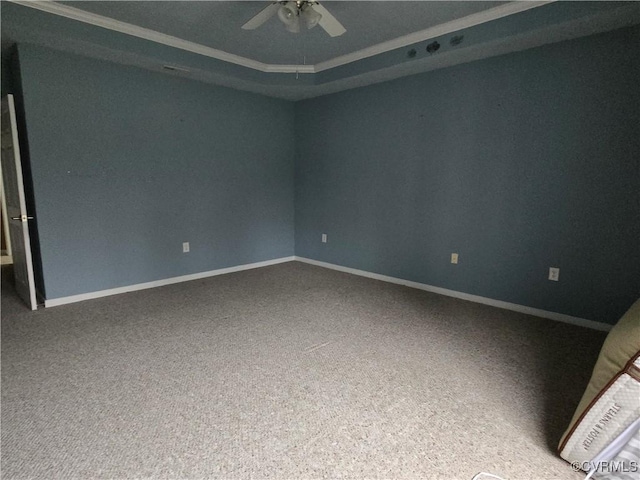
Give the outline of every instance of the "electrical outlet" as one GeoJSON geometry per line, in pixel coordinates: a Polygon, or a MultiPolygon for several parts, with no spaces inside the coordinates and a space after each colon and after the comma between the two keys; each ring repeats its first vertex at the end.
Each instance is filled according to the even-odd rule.
{"type": "Polygon", "coordinates": [[[559,275],[560,269],[556,267],[550,267],[549,270],[549,274],[548,279],[552,281],[559,281],[559,275]]]}
{"type": "Polygon", "coordinates": [[[190,252],[190,247],[189,242],[183,242],[182,246],[183,248],[183,253],[186,253],[190,252]]]}
{"type": "Polygon", "coordinates": [[[452,253],[451,256],[451,263],[454,264],[458,264],[458,253],[452,253]]]}
{"type": "Polygon", "coordinates": [[[323,233],[321,238],[322,242],[323,243],[327,243],[327,234],[325,234],[323,233]]]}

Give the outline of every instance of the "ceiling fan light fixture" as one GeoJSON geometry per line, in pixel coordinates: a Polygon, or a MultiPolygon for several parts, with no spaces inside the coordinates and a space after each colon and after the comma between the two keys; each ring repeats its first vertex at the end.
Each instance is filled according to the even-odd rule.
{"type": "Polygon", "coordinates": [[[294,33],[300,33],[300,21],[298,7],[296,2],[287,2],[282,5],[278,11],[278,16],[285,26],[288,31],[294,33]]]}
{"type": "Polygon", "coordinates": [[[303,5],[301,9],[301,13],[300,15],[307,29],[312,29],[318,24],[322,17],[322,15],[313,9],[311,5],[307,3],[303,5]]]}
{"type": "Polygon", "coordinates": [[[286,25],[288,25],[294,21],[298,16],[298,11],[297,6],[295,2],[285,2],[278,10],[278,16],[282,22],[286,25]]]}
{"type": "Polygon", "coordinates": [[[262,10],[243,25],[241,29],[248,30],[255,30],[277,14],[280,20],[288,31],[294,33],[299,33],[303,25],[305,29],[311,29],[318,25],[331,37],[337,37],[347,32],[344,27],[319,1],[313,0],[302,0],[290,1],[284,0],[273,0],[271,4],[262,10]]]}

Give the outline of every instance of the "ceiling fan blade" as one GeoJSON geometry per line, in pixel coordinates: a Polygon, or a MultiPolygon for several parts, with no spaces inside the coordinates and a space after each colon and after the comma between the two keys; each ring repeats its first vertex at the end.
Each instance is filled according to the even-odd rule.
{"type": "Polygon", "coordinates": [[[332,37],[336,37],[343,34],[347,31],[342,24],[324,7],[318,3],[312,4],[312,8],[317,12],[323,15],[318,24],[332,37]]]}
{"type": "Polygon", "coordinates": [[[277,12],[280,6],[278,2],[274,2],[261,11],[240,28],[247,30],[252,30],[257,28],[267,21],[277,12]]]}

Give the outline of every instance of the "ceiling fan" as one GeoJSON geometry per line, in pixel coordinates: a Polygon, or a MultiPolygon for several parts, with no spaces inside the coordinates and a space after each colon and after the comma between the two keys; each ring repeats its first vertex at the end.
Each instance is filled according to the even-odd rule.
{"type": "Polygon", "coordinates": [[[277,13],[279,18],[285,26],[288,31],[294,33],[299,33],[302,25],[308,29],[312,28],[319,24],[331,37],[336,37],[341,35],[347,31],[342,24],[324,7],[320,5],[318,1],[296,0],[298,1],[275,1],[264,9],[242,26],[242,29],[251,30],[258,28],[277,13]]]}

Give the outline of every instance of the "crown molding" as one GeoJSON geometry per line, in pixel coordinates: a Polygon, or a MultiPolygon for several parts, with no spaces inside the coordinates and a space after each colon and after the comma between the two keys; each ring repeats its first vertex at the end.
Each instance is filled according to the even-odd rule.
{"type": "Polygon", "coordinates": [[[292,73],[309,74],[316,73],[313,65],[278,65],[266,64],[266,68],[263,71],[267,73],[292,73]]]}
{"type": "Polygon", "coordinates": [[[360,60],[437,37],[475,26],[555,2],[556,0],[545,0],[541,1],[515,1],[444,23],[435,26],[427,29],[409,34],[384,42],[341,56],[314,65],[314,73],[316,73],[360,60]]]}
{"type": "Polygon", "coordinates": [[[310,66],[284,65],[271,65],[185,40],[149,29],[96,14],[48,0],[43,1],[15,0],[9,0],[10,2],[31,8],[121,33],[208,57],[267,73],[312,73],[310,66]]]}
{"type": "Polygon", "coordinates": [[[515,1],[426,29],[406,35],[313,65],[290,65],[268,64],[213,48],[132,24],[89,12],[50,0],[7,0],[13,3],[121,33],[204,56],[266,73],[282,73],[313,74],[417,43],[440,36],[555,2],[557,0],[527,1],[515,1]]]}

